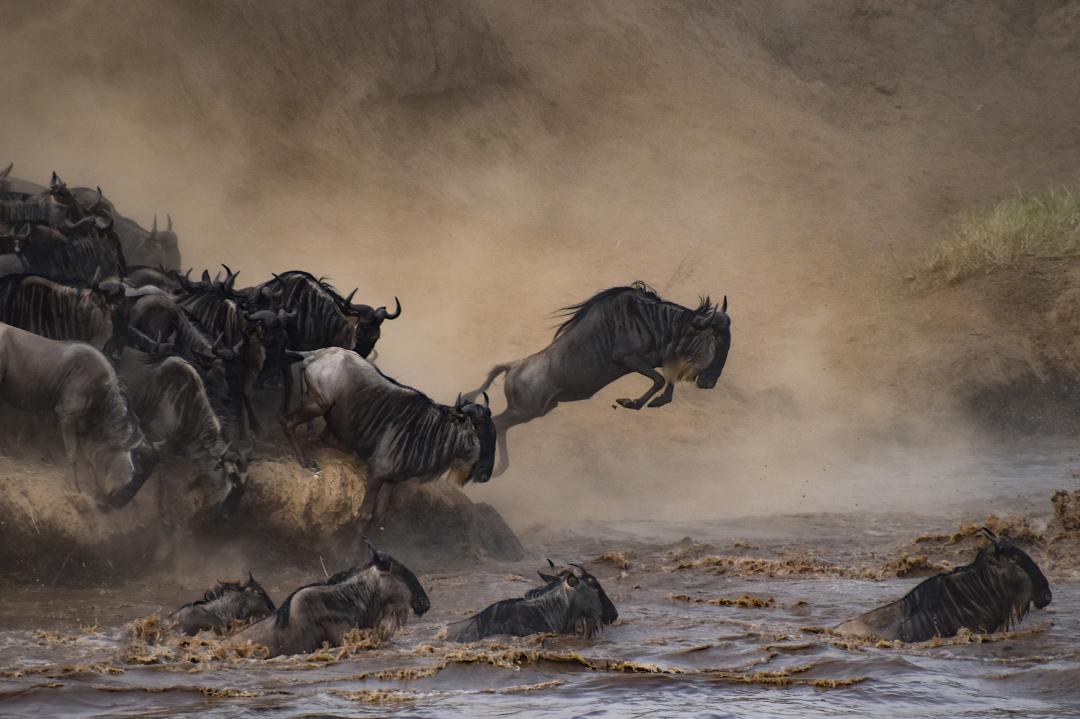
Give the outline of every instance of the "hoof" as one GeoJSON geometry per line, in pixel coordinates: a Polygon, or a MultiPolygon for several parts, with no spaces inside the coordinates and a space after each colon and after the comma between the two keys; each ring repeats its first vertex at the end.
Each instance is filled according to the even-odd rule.
{"type": "Polygon", "coordinates": [[[625,408],[634,410],[638,410],[642,407],[641,403],[636,400],[633,400],[625,398],[621,398],[616,400],[619,405],[625,408]]]}

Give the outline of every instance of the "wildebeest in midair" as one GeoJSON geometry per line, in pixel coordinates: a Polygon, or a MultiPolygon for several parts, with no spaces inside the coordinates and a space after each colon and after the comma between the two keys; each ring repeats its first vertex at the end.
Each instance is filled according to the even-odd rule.
{"type": "Polygon", "coordinates": [[[293,353],[303,358],[300,369],[302,392],[300,404],[282,418],[282,425],[301,465],[317,471],[318,467],[304,452],[296,437],[296,427],[320,416],[326,419],[326,430],[340,444],[353,450],[367,465],[365,493],[360,510],[361,531],[375,515],[383,513],[388,500],[388,486],[414,478],[420,481],[434,480],[449,471],[459,484],[489,481],[494,460],[496,433],[488,407],[459,399],[453,407],[434,402],[420,391],[394,381],[354,352],[335,347],[304,353],[293,353]]]}
{"type": "Polygon", "coordinates": [[[0,400],[21,411],[55,416],[67,459],[72,468],[73,486],[79,491],[78,466],[80,462],[87,464],[100,498],[106,493],[100,479],[107,478],[114,488],[109,495],[120,485],[144,481],[156,464],[157,455],[140,431],[138,423],[125,398],[117,375],[104,355],[87,344],[52,340],[0,323],[0,400]]]}
{"type": "Polygon", "coordinates": [[[584,302],[563,309],[571,315],[560,325],[550,346],[524,359],[494,366],[480,389],[466,395],[470,400],[487,390],[498,375],[506,373],[504,388],[507,408],[494,419],[499,436],[500,461],[494,475],[500,475],[509,465],[506,432],[512,427],[545,415],[561,403],[587,399],[607,385],[625,375],[638,372],[654,383],[637,399],[617,399],[619,405],[636,410],[644,406],[659,407],[672,401],[675,381],[694,381],[699,388],[710,389],[714,387],[724,368],[731,345],[731,328],[726,295],[720,308],[705,296],[694,310],[663,299],[643,282],[636,282],[630,286],[605,289],[584,302]]]}
{"type": "Polygon", "coordinates": [[[877,637],[881,639],[920,642],[936,637],[952,637],[962,628],[981,634],[1010,629],[1027,615],[1031,604],[1040,609],[1050,604],[1052,595],[1048,581],[1036,563],[1007,536],[998,536],[986,527],[983,531],[991,546],[980,549],[974,562],[924,580],[901,599],[840,624],[834,630],[841,635],[877,637]]]}
{"type": "Polygon", "coordinates": [[[265,590],[249,572],[247,582],[218,582],[214,588],[206,591],[202,599],[182,606],[171,614],[184,634],[192,636],[201,631],[211,630],[220,635],[228,633],[237,622],[256,622],[272,614],[277,608],[265,590]]]}
{"type": "Polygon", "coordinates": [[[367,563],[336,574],[323,581],[303,586],[291,593],[271,616],[235,635],[231,641],[236,644],[250,642],[267,648],[272,656],[312,652],[326,643],[332,646],[339,646],[348,632],[353,629],[370,629],[383,642],[406,624],[410,609],[420,617],[430,608],[430,601],[419,581],[409,569],[386,553],[378,550],[368,542],[372,555],[367,563]]]}
{"type": "Polygon", "coordinates": [[[447,640],[459,642],[470,642],[497,635],[525,636],[539,633],[575,634],[589,638],[618,619],[618,612],[598,580],[578,564],[572,564],[567,568],[557,572],[553,563],[548,560],[554,574],[539,573],[545,584],[526,593],[523,598],[514,598],[498,602],[467,619],[447,626],[447,640]]]}
{"type": "MultiPolygon", "coordinates": [[[[244,492],[249,458],[247,448],[235,448],[226,440],[221,422],[213,408],[200,375],[190,363],[176,356],[156,356],[128,349],[124,352],[117,365],[118,372],[126,387],[144,433],[160,451],[192,460],[196,483],[211,475],[217,475],[222,509],[227,514],[234,512],[244,492]]],[[[113,504],[121,507],[139,491],[141,484],[132,483],[114,494],[113,504]]],[[[159,502],[163,499],[165,489],[162,485],[159,489],[159,502]]]]}
{"type": "Polygon", "coordinates": [[[89,343],[111,356],[118,354],[126,344],[128,333],[128,306],[122,283],[115,280],[96,281],[88,285],[81,283],[63,284],[38,275],[26,274],[16,274],[0,277],[0,322],[55,340],[77,340],[89,343]]]}

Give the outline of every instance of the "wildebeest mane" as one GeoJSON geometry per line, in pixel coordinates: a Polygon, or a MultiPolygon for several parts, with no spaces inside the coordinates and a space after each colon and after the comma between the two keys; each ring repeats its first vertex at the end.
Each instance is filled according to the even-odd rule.
{"type": "MultiPolygon", "coordinates": [[[[373,386],[365,393],[363,400],[349,403],[347,422],[354,432],[349,439],[366,455],[370,455],[386,432],[394,432],[390,450],[394,460],[390,462],[408,476],[416,476],[431,472],[444,465],[445,457],[465,450],[477,439],[468,421],[457,421],[450,407],[437,403],[419,390],[400,383],[384,374],[372,365],[379,375],[394,387],[373,386]]],[[[340,411],[340,405],[332,408],[331,412],[340,411]]]]}
{"type": "Polygon", "coordinates": [[[600,291],[582,302],[564,307],[557,310],[557,314],[569,317],[557,327],[554,337],[557,338],[575,326],[595,307],[625,293],[634,293],[642,301],[657,302],[662,301],[657,292],[643,281],[637,280],[629,286],[617,286],[600,291]]]}
{"type": "Polygon", "coordinates": [[[229,592],[244,592],[243,585],[233,582],[218,581],[216,586],[206,591],[202,599],[193,603],[193,605],[197,605],[209,602],[222,597],[229,592]]]}
{"type": "Polygon", "coordinates": [[[354,567],[335,574],[323,581],[311,583],[298,588],[288,595],[274,613],[275,627],[284,628],[289,625],[293,600],[296,594],[306,589],[317,587],[325,587],[329,589],[322,596],[329,608],[339,610],[349,610],[357,601],[356,593],[343,588],[331,589],[336,587],[371,566],[370,561],[367,565],[354,567]]]}
{"type": "Polygon", "coordinates": [[[1013,593],[1003,584],[1004,572],[986,560],[990,550],[982,549],[972,563],[927,579],[918,585],[902,599],[906,616],[901,629],[901,638],[929,636],[952,636],[962,627],[977,628],[979,632],[987,633],[1009,629],[1024,618],[1029,611],[1030,595],[1013,593]]]}

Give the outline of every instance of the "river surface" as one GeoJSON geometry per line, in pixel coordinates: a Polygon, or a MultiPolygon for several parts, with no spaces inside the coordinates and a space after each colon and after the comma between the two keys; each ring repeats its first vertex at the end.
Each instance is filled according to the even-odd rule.
{"type": "MultiPolygon", "coordinates": [[[[432,610],[379,648],[350,647],[265,661],[225,652],[212,637],[182,646],[173,636],[148,640],[133,633],[138,620],[197,598],[207,586],[205,577],[179,579],[174,572],[107,587],[8,586],[0,610],[0,716],[401,717],[827,717],[1080,717],[1080,575],[1065,562],[1048,571],[1055,597],[1047,610],[1034,610],[1014,632],[905,645],[850,642],[830,634],[826,628],[904,594],[926,574],[897,577],[890,564],[919,546],[934,560],[965,562],[973,558],[978,539],[913,545],[916,536],[955,532],[960,523],[1009,510],[1027,514],[1037,526],[1049,513],[1049,493],[1069,485],[1075,458],[1065,446],[1029,456],[1013,452],[987,456],[979,480],[954,491],[943,467],[939,511],[807,513],[691,522],[632,521],[578,524],[572,529],[538,529],[522,537],[532,556],[514,564],[464,559],[461,567],[412,565],[432,600],[432,610]],[[595,638],[545,637],[457,645],[437,639],[441,627],[501,598],[519,596],[530,587],[548,555],[557,562],[586,561],[620,611],[620,620],[595,638]]],[[[318,559],[308,568],[253,567],[275,599],[324,574],[318,559]]],[[[934,487],[935,478],[919,477],[921,485],[934,487]]]]}

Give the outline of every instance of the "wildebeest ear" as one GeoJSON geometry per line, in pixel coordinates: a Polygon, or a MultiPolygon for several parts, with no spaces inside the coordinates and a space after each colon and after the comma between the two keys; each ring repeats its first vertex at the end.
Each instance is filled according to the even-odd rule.
{"type": "Polygon", "coordinates": [[[253,585],[257,583],[255,581],[252,573],[249,569],[248,584],[249,585],[253,585]]]}

